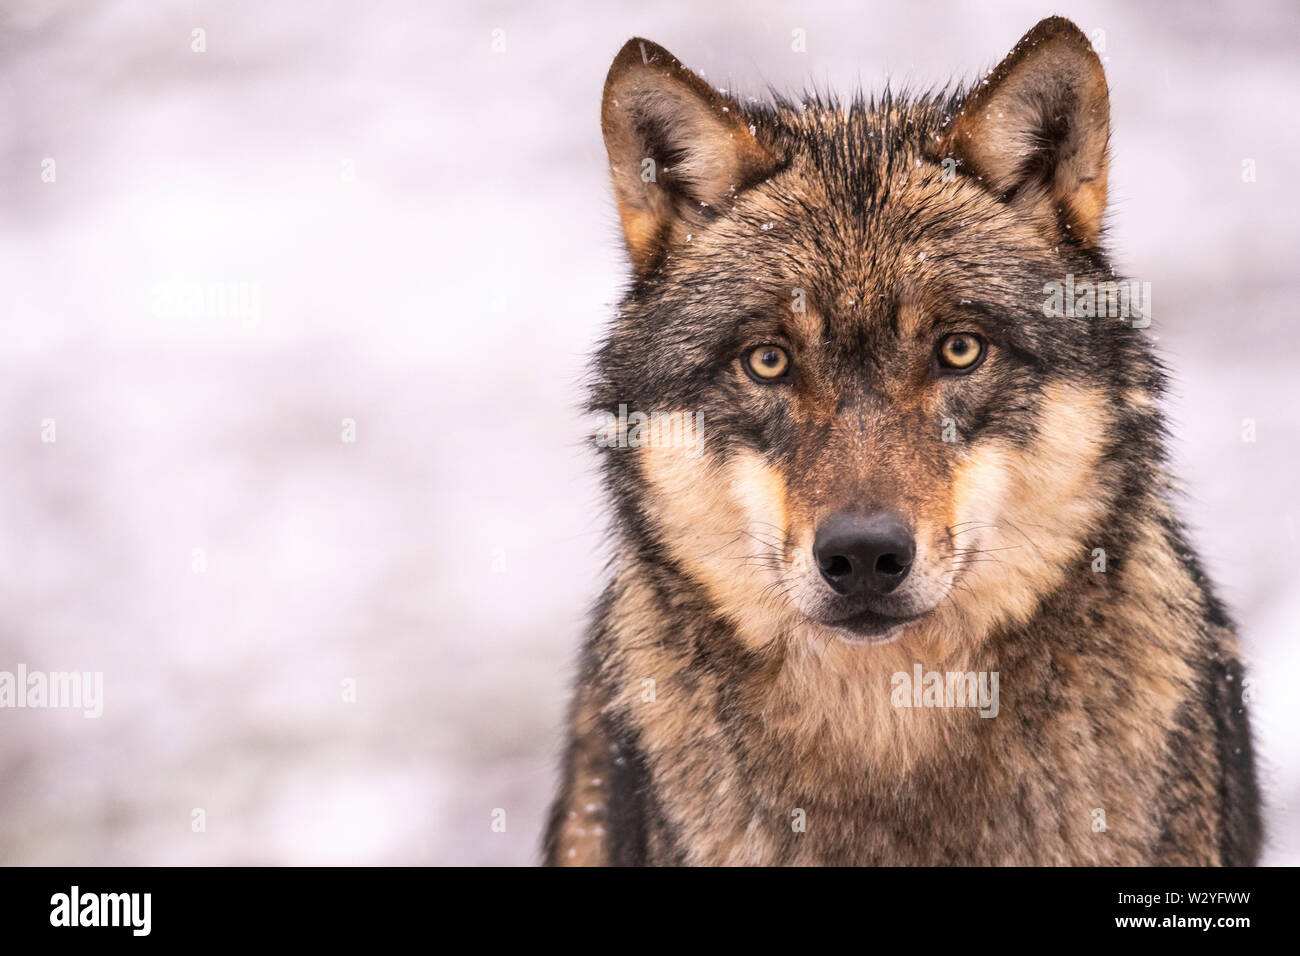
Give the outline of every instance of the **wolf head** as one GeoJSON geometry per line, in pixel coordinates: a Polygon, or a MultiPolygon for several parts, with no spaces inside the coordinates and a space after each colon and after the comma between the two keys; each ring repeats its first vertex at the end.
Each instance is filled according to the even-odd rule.
{"type": "Polygon", "coordinates": [[[1003,621],[1026,618],[1067,572],[1085,573],[1102,543],[1100,525],[1125,491],[1124,448],[1158,455],[1158,370],[1132,320],[1046,306],[1056,285],[1077,291],[1115,281],[1100,248],[1107,182],[1108,90],[1100,62],[1083,33],[1065,19],[1038,23],[999,66],[967,91],[865,102],[744,102],[713,89],[656,44],[635,38],[619,52],[606,79],[601,122],[634,281],[598,359],[592,406],[607,416],[606,473],[628,542],[641,557],[689,576],[748,642],[765,643],[798,629],[855,642],[881,643],[911,632],[964,641],[1003,621]],[[682,425],[670,433],[641,426],[657,414],[682,425]]]}

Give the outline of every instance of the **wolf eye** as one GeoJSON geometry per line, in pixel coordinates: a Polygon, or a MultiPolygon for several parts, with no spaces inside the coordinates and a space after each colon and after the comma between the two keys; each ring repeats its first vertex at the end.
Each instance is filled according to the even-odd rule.
{"type": "Polygon", "coordinates": [[[983,341],[972,333],[956,333],[947,336],[940,341],[937,354],[940,364],[947,368],[962,371],[970,371],[976,366],[984,352],[983,341]]]}
{"type": "Polygon", "coordinates": [[[750,351],[744,362],[745,367],[751,378],[764,383],[781,379],[787,376],[791,363],[787,352],[778,346],[770,345],[762,345],[750,351]]]}

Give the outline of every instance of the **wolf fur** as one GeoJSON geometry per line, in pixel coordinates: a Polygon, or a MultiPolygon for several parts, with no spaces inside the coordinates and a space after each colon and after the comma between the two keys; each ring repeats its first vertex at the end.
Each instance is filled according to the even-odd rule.
{"type": "Polygon", "coordinates": [[[582,650],[560,787],[545,840],[545,862],[560,865],[693,864],[980,865],[1011,864],[1254,864],[1261,839],[1257,795],[1236,638],[1178,522],[1159,402],[1165,376],[1143,333],[1122,317],[1042,314],[1047,283],[1114,281],[1103,247],[1109,128],[1107,80],[1085,36],[1068,20],[1041,21],[997,68],[969,89],[841,102],[823,96],[763,104],[718,93],[653,42],[632,39],[616,57],[606,82],[601,121],[633,280],[596,362],[590,407],[611,417],[625,407],[700,416],[703,454],[663,441],[604,443],[600,453],[617,536],[611,577],[582,650]],[[839,625],[809,549],[828,514],[884,508],[904,519],[916,539],[916,557],[906,583],[883,605],[887,627],[863,635],[839,625]],[[964,706],[898,706],[897,677],[923,672],[998,676],[997,716],[964,706]],[[978,333],[986,347],[971,374],[937,374],[933,343],[952,332],[978,333]],[[796,371],[777,385],[754,380],[741,366],[754,346],[780,345],[796,371]]]}

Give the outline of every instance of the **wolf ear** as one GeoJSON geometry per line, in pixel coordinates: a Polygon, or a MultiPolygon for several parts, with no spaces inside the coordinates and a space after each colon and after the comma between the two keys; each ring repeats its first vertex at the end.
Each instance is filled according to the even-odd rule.
{"type": "Polygon", "coordinates": [[[777,164],[773,153],[758,141],[736,103],[716,91],[658,45],[636,37],[625,44],[613,61],[605,82],[602,107],[602,128],[625,240],[635,269],[641,276],[653,269],[673,238],[674,232],[697,216],[704,207],[718,204],[773,172],[777,164]]]}
{"type": "Polygon", "coordinates": [[[1062,231],[1088,248],[1097,245],[1106,204],[1109,124],[1108,88],[1101,63],[1085,34],[1068,19],[1053,17],[1040,21],[985,80],[969,94],[937,143],[939,157],[957,157],[1005,200],[1057,215],[1062,231]]]}

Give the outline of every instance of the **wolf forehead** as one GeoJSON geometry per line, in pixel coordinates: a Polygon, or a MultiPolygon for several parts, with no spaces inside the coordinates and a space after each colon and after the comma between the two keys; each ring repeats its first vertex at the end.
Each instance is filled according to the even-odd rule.
{"type": "Polygon", "coordinates": [[[665,251],[664,264],[678,263],[675,276],[701,260],[758,259],[736,263],[734,269],[751,286],[789,297],[788,279],[799,278],[827,296],[885,295],[890,283],[924,271],[939,279],[997,281],[1002,277],[1001,264],[981,256],[989,240],[1010,236],[1032,241],[1031,250],[1046,254],[1050,249],[989,193],[955,178],[956,160],[937,160],[928,154],[927,140],[932,140],[952,106],[929,100],[876,103],[858,101],[847,108],[820,98],[795,108],[785,103],[745,114],[779,150],[782,160],[765,178],[719,204],[699,208],[699,229],[683,246],[665,251]]]}
{"type": "Polygon", "coordinates": [[[797,332],[855,334],[878,324],[928,318],[953,306],[993,307],[994,316],[1040,301],[1042,278],[1062,272],[1062,254],[988,192],[954,177],[955,161],[935,161],[927,146],[951,115],[953,98],[856,102],[845,108],[831,99],[751,108],[742,115],[780,149],[783,161],[767,177],[720,203],[701,206],[682,236],[670,236],[652,280],[639,286],[644,299],[659,298],[688,319],[724,304],[746,321],[777,313],[789,316],[797,332]]]}

